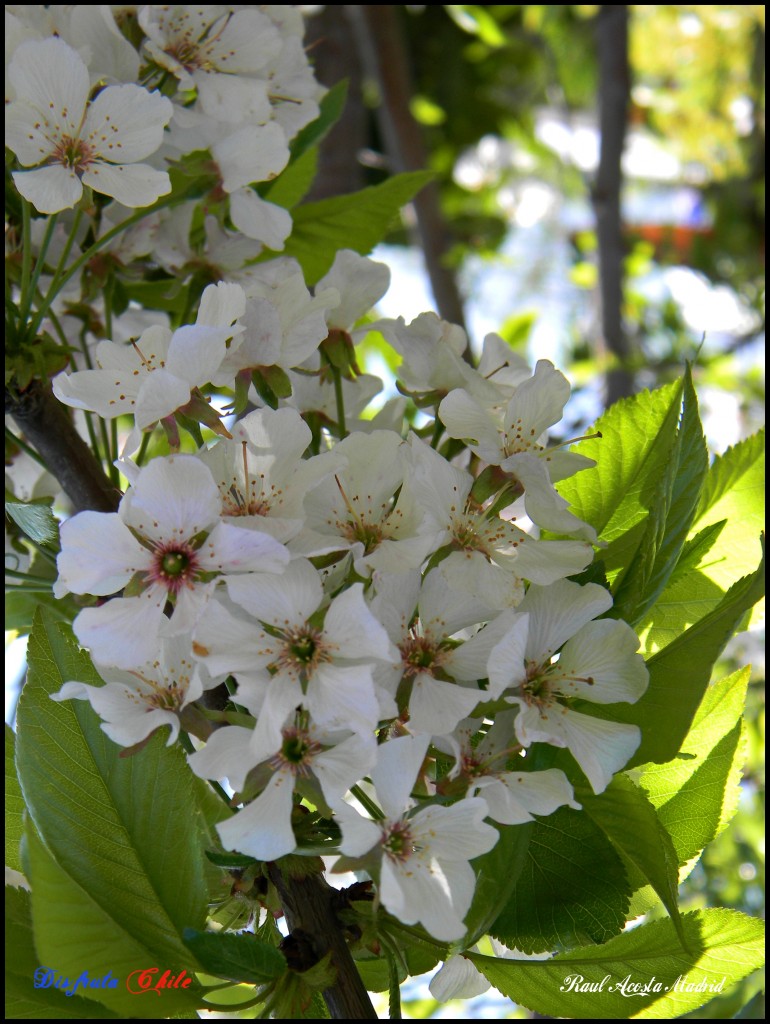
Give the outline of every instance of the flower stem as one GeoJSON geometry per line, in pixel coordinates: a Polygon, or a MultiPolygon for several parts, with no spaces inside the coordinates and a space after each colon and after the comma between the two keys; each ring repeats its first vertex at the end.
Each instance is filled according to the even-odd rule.
{"type": "Polygon", "coordinates": [[[348,432],[346,426],[346,422],[342,384],[342,378],[340,370],[336,367],[332,365],[332,372],[334,384],[335,399],[337,410],[338,428],[339,438],[342,439],[347,436],[348,432]]]}
{"type": "MultiPolygon", "coordinates": [[[[58,218],[58,214],[53,214],[48,222],[26,295],[23,302],[20,306],[19,315],[19,328],[21,332],[29,313],[33,296],[36,290],[38,281],[44,267],[46,254],[51,241],[58,218]]],[[[42,317],[36,317],[28,332],[28,337],[33,338],[42,317]]]]}

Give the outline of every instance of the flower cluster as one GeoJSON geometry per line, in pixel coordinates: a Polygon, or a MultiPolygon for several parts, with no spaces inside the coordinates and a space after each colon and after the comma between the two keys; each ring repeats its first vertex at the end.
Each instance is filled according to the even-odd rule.
{"type": "MultiPolygon", "coordinates": [[[[291,230],[291,216],[255,190],[285,168],[292,137],[318,114],[319,89],[302,48],[302,22],[296,7],[258,7],[139,7],[130,34],[114,8],[99,7],[85,35],[76,8],[8,8],[14,38],[7,144],[18,160],[15,187],[41,214],[73,208],[87,187],[106,196],[93,237],[112,236],[102,255],[120,269],[138,260],[191,282],[181,314],[141,321],[132,307],[113,317],[94,295],[80,336],[85,354],[52,382],[61,403],[129,427],[117,465],[129,483],[116,512],[81,512],[63,523],[55,594],[85,597],[73,628],[106,680],[103,689],[70,679],[54,699],[88,699],[114,742],[132,747],[168,724],[171,743],[182,729],[198,738],[189,762],[197,776],[228,783],[236,813],[217,827],[223,847],[266,861],[311,850],[323,830],[341,865],[368,872],[388,913],[447,942],[462,938],[476,883],[471,862],[496,845],[499,825],[517,825],[577,804],[567,771],[601,793],[641,742],[639,730],[591,707],[639,700],[648,682],[636,635],[626,623],[607,617],[613,599],[602,585],[573,581],[594,559],[595,531],[570,511],[554,485],[594,463],[548,441],[548,431],[560,421],[570,390],[566,378],[546,359],[530,367],[496,335],[487,336],[475,368],[466,358],[466,332],[428,312],[413,321],[364,319],[389,286],[387,267],[345,249],[311,289],[295,259],[254,260],[264,246],[278,251],[291,230]],[[167,169],[201,154],[208,192],[152,212],[138,235],[108,227],[173,190],[167,169]],[[356,346],[374,330],[400,355],[399,396],[367,412],[382,383],[359,369],[356,346]],[[573,761],[534,770],[531,746],[568,749],[573,761]],[[169,446],[148,459],[148,445],[160,423],[169,446]],[[195,450],[181,450],[180,427],[195,439],[195,450]],[[217,434],[204,444],[201,425],[217,434]]],[[[73,319],[61,292],[50,312],[73,319]]]]}

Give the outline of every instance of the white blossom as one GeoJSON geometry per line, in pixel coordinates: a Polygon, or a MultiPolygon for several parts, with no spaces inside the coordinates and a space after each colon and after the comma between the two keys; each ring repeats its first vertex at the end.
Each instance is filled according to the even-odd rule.
{"type": "Polygon", "coordinates": [[[90,81],[88,70],[79,55],[60,38],[24,42],[17,50],[8,72],[17,96],[6,112],[6,145],[15,153],[23,167],[35,169],[13,172],[14,183],[21,194],[43,213],[54,213],[75,205],[82,198],[83,184],[112,197],[128,207],[147,207],[172,188],[168,174],[141,163],[161,146],[164,128],[173,114],[170,100],[133,84],[107,86],[89,103],[90,81]]]}

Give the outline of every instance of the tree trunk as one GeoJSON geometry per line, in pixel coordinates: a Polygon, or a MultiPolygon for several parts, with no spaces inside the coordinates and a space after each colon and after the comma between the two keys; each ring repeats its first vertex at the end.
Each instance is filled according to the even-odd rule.
{"type": "Polygon", "coordinates": [[[623,322],[623,263],[625,255],[621,224],[622,155],[625,141],[630,93],[630,73],[628,51],[628,5],[602,5],[599,10],[597,32],[599,75],[599,123],[601,140],[599,164],[592,194],[597,230],[599,262],[602,343],[611,363],[606,376],[605,406],[609,406],[618,399],[633,394],[634,378],[629,366],[631,347],[623,322]]]}
{"type": "Polygon", "coordinates": [[[313,201],[357,191],[366,186],[365,177],[359,158],[361,151],[367,146],[369,114],[363,103],[362,88],[363,76],[348,5],[325,5],[319,13],[307,18],[305,42],[313,63],[316,76],[321,84],[330,87],[347,78],[348,83],[347,101],[341,118],[320,145],[318,174],[306,199],[313,201]]]}
{"type": "MultiPolygon", "coordinates": [[[[428,154],[421,128],[412,116],[409,105],[414,92],[409,69],[410,62],[399,20],[399,11],[395,5],[356,5],[350,7],[365,66],[371,68],[379,87],[381,98],[378,115],[391,170],[397,172],[425,169],[428,165],[428,154]]],[[[465,324],[463,306],[454,274],[445,262],[450,246],[450,238],[441,209],[438,185],[432,181],[420,191],[413,201],[417,222],[417,229],[437,309],[441,317],[460,326],[465,324]]]]}

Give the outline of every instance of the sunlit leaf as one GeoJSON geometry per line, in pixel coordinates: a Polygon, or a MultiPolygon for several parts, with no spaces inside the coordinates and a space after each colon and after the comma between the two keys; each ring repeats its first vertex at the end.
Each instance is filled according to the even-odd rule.
{"type": "Polygon", "coordinates": [[[531,1010],[553,1017],[585,1019],[672,1019],[700,1007],[716,993],[727,989],[764,963],[764,923],[731,910],[713,909],[690,912],[682,917],[688,952],[683,951],[671,919],[656,921],[619,935],[601,946],[588,947],[543,961],[516,961],[465,953],[498,991],[531,1010]],[[587,990],[576,990],[581,983],[587,990]]]}

